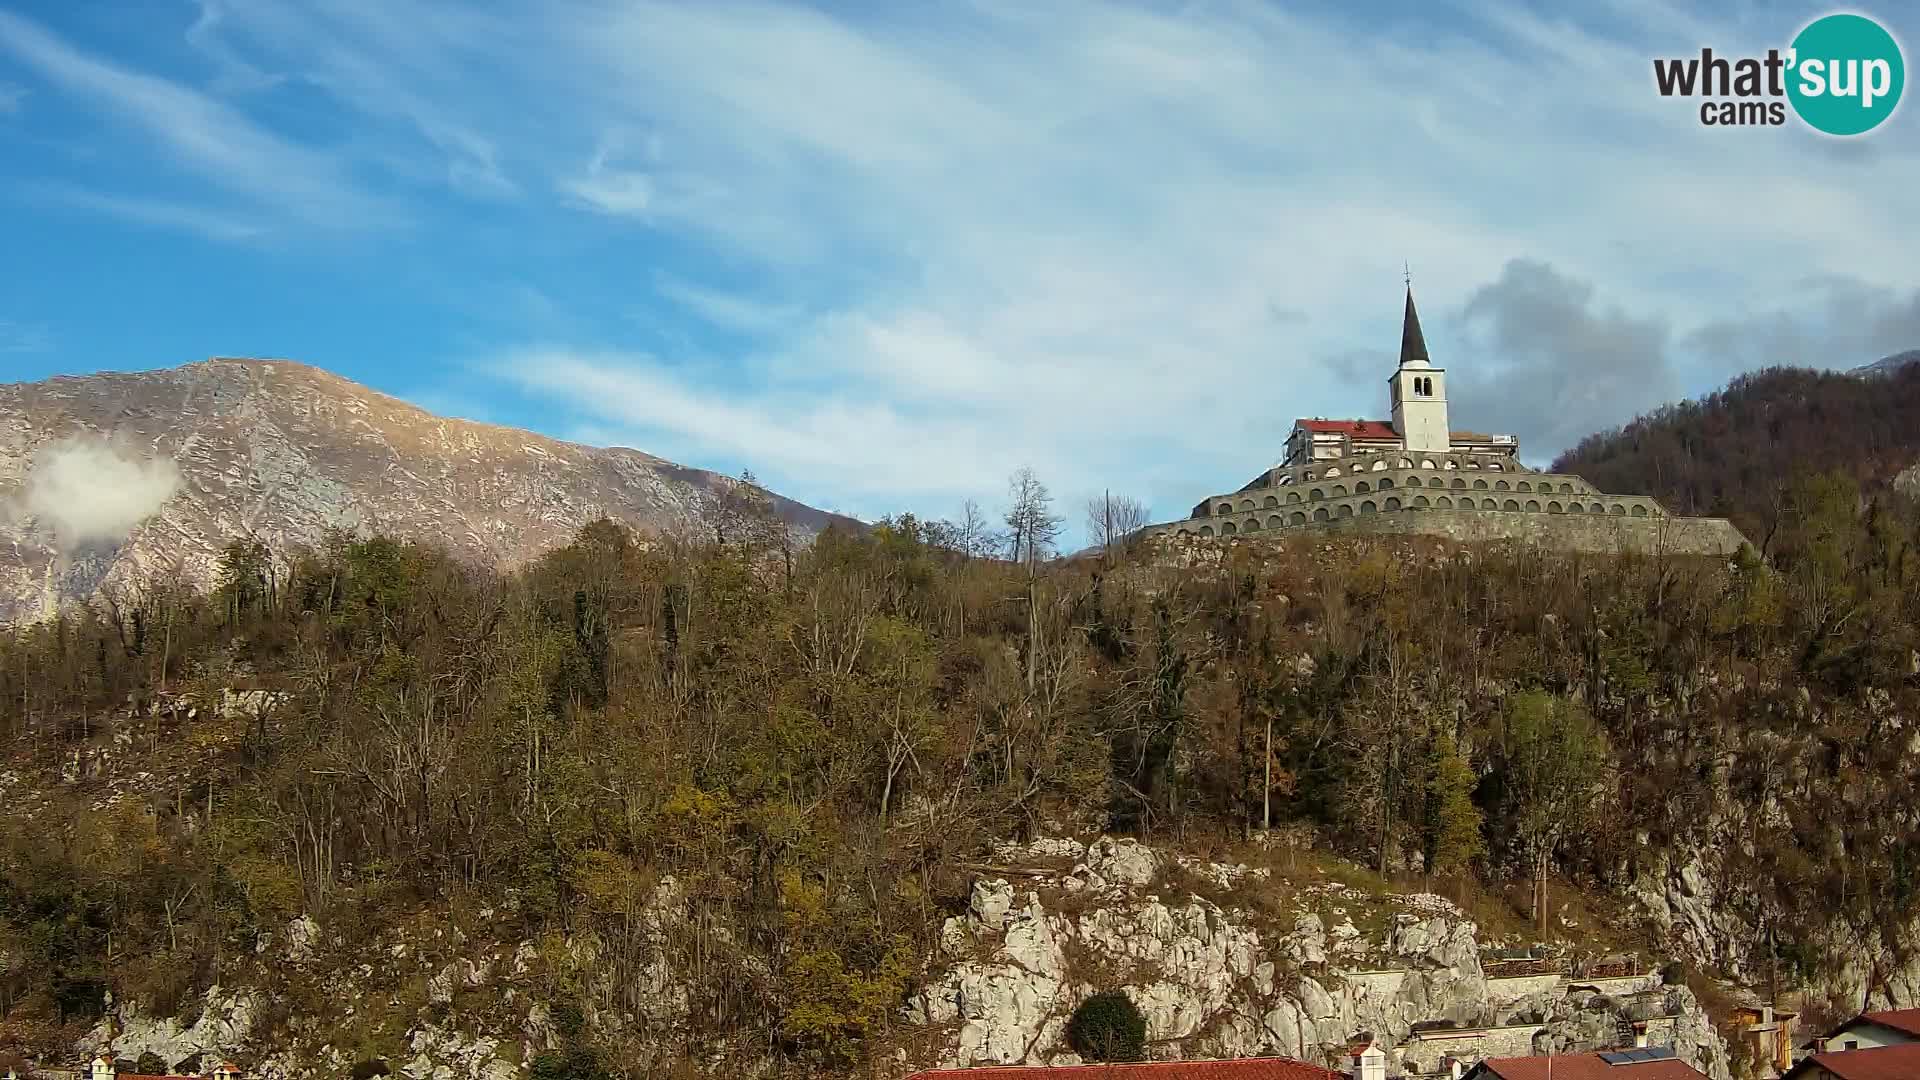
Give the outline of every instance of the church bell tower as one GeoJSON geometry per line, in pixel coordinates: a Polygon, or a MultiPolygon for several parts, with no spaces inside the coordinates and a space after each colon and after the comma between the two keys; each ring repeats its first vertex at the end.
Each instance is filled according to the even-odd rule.
{"type": "Polygon", "coordinates": [[[1444,370],[1433,366],[1428,355],[1409,284],[1407,292],[1399,366],[1390,379],[1392,425],[1408,451],[1446,452],[1452,447],[1445,393],[1444,370]]]}

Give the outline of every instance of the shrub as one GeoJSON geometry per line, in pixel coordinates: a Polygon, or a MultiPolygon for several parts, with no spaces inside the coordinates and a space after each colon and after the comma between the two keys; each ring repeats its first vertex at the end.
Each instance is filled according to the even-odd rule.
{"type": "Polygon", "coordinates": [[[1118,1062],[1139,1061],[1144,1058],[1146,1029],[1145,1018],[1123,991],[1111,991],[1092,995],[1076,1009],[1067,1027],[1068,1042],[1084,1060],[1118,1062]]]}
{"type": "Polygon", "coordinates": [[[157,1054],[150,1050],[139,1055],[135,1065],[138,1073],[150,1076],[162,1076],[168,1074],[169,1070],[168,1063],[157,1054]]]}
{"type": "Polygon", "coordinates": [[[374,1078],[390,1075],[390,1068],[384,1060],[378,1059],[359,1060],[352,1068],[351,1073],[352,1080],[374,1080],[374,1078]]]}

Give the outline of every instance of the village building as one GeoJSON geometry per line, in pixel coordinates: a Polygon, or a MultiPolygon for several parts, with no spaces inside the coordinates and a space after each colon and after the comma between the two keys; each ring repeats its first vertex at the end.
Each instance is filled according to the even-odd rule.
{"type": "Polygon", "coordinates": [[[1282,459],[1235,491],[1200,500],[1185,520],[1148,527],[1142,535],[1191,539],[1246,537],[1296,530],[1442,535],[1458,540],[1528,539],[1549,547],[1594,551],[1633,549],[1723,555],[1737,551],[1745,538],[1725,519],[1676,517],[1652,497],[1602,492],[1580,476],[1539,472],[1521,463],[1517,436],[1453,430],[1449,413],[1446,370],[1432,363],[1409,286],[1398,366],[1388,378],[1389,419],[1298,418],[1286,439],[1282,459]]]}
{"type": "Polygon", "coordinates": [[[1791,1068],[1794,1058],[1794,1041],[1797,1019],[1797,1012],[1777,1008],[1771,1004],[1742,1003],[1730,1010],[1725,1026],[1731,1030],[1729,1041],[1746,1040],[1752,1060],[1759,1065],[1758,1076],[1778,1076],[1791,1068]]]}
{"type": "Polygon", "coordinates": [[[1485,1059],[1465,1074],[1465,1080],[1705,1080],[1703,1074],[1675,1056],[1670,1048],[1661,1047],[1620,1051],[1485,1059]]]}
{"type": "MultiPolygon", "coordinates": [[[[56,1068],[32,1068],[27,1071],[27,1076],[48,1080],[242,1080],[245,1072],[230,1061],[221,1061],[204,1072],[192,1075],[180,1074],[150,1074],[137,1072],[132,1068],[122,1068],[122,1063],[103,1051],[82,1069],[56,1068]]],[[[15,1069],[9,1068],[0,1080],[26,1080],[15,1069]]]]}
{"type": "Polygon", "coordinates": [[[1832,1051],[1852,1051],[1916,1043],[1920,1043],[1920,1008],[1866,1012],[1811,1040],[1806,1049],[1816,1054],[1832,1051]]]}
{"type": "Polygon", "coordinates": [[[1842,1050],[1818,1053],[1804,1059],[1784,1074],[1785,1080],[1910,1080],[1920,1076],[1920,1040],[1853,1050],[1842,1050]]]}
{"type": "MultiPolygon", "coordinates": [[[[912,1074],[907,1080],[1095,1080],[1346,1080],[1340,1072],[1289,1058],[1250,1058],[1246,1059],[1087,1064],[1071,1066],[993,1066],[933,1070],[912,1074]]],[[[1379,1073],[1356,1074],[1353,1080],[1384,1080],[1384,1057],[1368,1060],[1379,1066],[1379,1073]]]]}

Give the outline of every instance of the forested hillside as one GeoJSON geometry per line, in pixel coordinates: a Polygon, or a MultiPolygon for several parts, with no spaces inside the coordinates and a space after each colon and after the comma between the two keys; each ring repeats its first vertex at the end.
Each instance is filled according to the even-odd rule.
{"type": "MultiPolygon", "coordinates": [[[[1920,701],[1920,521],[1910,507],[1860,503],[1856,482],[1841,475],[1796,481],[1772,540],[1775,563],[1560,557],[1534,551],[1302,539],[1057,564],[980,558],[977,532],[903,519],[787,552],[736,526],[723,543],[644,540],[606,522],[516,574],[482,573],[425,544],[341,537],[275,578],[260,546],[232,545],[213,596],[154,587],[91,614],[38,626],[0,642],[7,767],[0,855],[0,1038],[15,1048],[65,1052],[101,1009],[103,992],[169,1014],[211,983],[296,978],[256,959],[256,941],[308,912],[356,966],[394,926],[445,927],[446,912],[483,910],[533,941],[597,941],[590,968],[537,968],[569,1049],[534,1063],[536,1075],[639,1075],[637,1062],[677,1055],[687,1075],[737,1076],[744,1061],[811,1076],[854,1072],[905,1041],[901,1008],[991,839],[1078,828],[1119,831],[1203,852],[1283,824],[1409,883],[1507,905],[1507,918],[1559,936],[1569,888],[1612,897],[1660,878],[1662,861],[1711,847],[1727,941],[1698,946],[1698,963],[1753,978],[1765,970],[1848,1006],[1902,996],[1920,910],[1919,758],[1908,752],[1920,701]],[[645,897],[669,875],[697,913],[691,933],[662,937],[643,916],[645,897]],[[664,970],[686,998],[687,1027],[667,1036],[631,1019],[664,970]],[[241,717],[168,703],[217,701],[227,687],[281,689],[282,704],[241,717]],[[109,776],[89,764],[116,755],[138,763],[109,776]]],[[[357,996],[328,1039],[368,1062],[410,1053],[377,1019],[386,1001],[444,1013],[458,997],[408,983],[357,996]]],[[[337,982],[295,983],[274,1033],[341,1004],[337,982]]],[[[1036,487],[1013,520],[1027,536],[1046,536],[1045,501],[1036,487]]],[[[1752,384],[1833,393],[1824,377],[1772,372],[1752,384]]],[[[1740,387],[1695,413],[1749,419],[1740,387]]]]}
{"type": "Polygon", "coordinates": [[[1675,513],[1726,516],[1757,544],[1764,545],[1780,523],[1782,480],[1806,472],[1840,472],[1873,490],[1920,459],[1920,364],[1909,364],[1868,375],[1780,367],[1739,376],[1724,389],[1703,398],[1664,407],[1616,430],[1592,435],[1553,463],[1552,471],[1577,473],[1607,491],[1651,494],[1663,500],[1675,513]]]}

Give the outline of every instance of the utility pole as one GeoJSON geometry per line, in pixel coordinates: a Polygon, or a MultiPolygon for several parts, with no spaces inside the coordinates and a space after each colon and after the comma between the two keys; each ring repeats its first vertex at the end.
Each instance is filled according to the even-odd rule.
{"type": "Polygon", "coordinates": [[[1265,718],[1264,777],[1262,804],[1262,832],[1270,832],[1271,822],[1272,761],[1273,753],[1273,716],[1270,708],[1265,718]]]}

